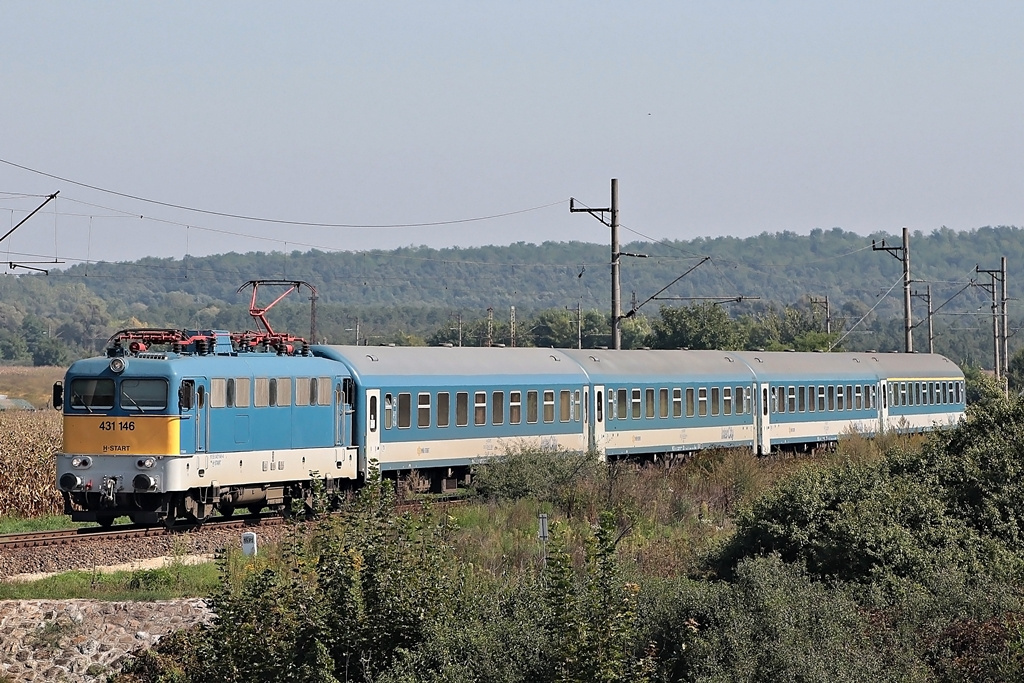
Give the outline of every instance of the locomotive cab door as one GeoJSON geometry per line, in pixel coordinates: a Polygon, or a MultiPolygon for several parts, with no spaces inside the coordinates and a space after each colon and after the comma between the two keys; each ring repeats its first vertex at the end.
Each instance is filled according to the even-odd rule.
{"type": "Polygon", "coordinates": [[[183,423],[181,429],[181,449],[183,453],[188,452],[203,453],[207,452],[208,436],[208,409],[209,401],[206,377],[183,378],[179,392],[179,410],[183,423]]]}
{"type": "Polygon", "coordinates": [[[758,384],[754,383],[755,409],[757,430],[755,446],[755,452],[767,456],[771,451],[770,424],[770,388],[768,383],[758,384]]]}

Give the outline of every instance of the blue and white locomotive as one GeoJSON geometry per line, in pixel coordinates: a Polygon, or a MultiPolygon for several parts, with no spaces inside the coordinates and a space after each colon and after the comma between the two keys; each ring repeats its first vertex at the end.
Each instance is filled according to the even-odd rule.
{"type": "Polygon", "coordinates": [[[643,350],[618,351],[517,348],[386,347],[312,345],[281,335],[249,336],[218,331],[125,330],[112,337],[106,356],[74,362],[54,394],[54,404],[64,412],[64,445],[57,457],[57,482],[72,520],[108,523],[125,514],[137,523],[154,524],[204,520],[215,511],[228,516],[238,509],[284,508],[309,497],[317,480],[327,492],[340,492],[361,484],[374,462],[386,477],[417,471],[441,491],[467,479],[471,465],[502,454],[515,442],[593,452],[603,459],[670,457],[712,447],[744,447],[762,455],[780,447],[807,449],[832,444],[846,431],[872,435],[882,430],[925,431],[956,422],[965,414],[964,375],[954,363],[939,355],[643,350]]]}

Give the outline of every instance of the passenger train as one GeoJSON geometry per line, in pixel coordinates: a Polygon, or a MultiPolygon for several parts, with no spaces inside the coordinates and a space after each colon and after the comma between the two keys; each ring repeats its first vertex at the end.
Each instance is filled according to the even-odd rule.
{"type": "Polygon", "coordinates": [[[54,406],[64,412],[64,443],[56,459],[56,478],[71,519],[108,525],[122,515],[141,525],[202,521],[213,514],[288,507],[309,497],[317,480],[327,492],[340,492],[363,483],[374,466],[386,477],[417,471],[441,491],[466,481],[472,465],[503,454],[516,442],[593,453],[602,459],[671,457],[714,447],[742,447],[762,455],[779,448],[810,449],[834,444],[843,432],[925,431],[957,422],[965,412],[964,374],[953,362],[939,355],[910,354],[416,347],[312,345],[281,335],[247,336],[215,330],[129,329],[112,336],[104,356],[75,362],[54,389],[54,406]]]}

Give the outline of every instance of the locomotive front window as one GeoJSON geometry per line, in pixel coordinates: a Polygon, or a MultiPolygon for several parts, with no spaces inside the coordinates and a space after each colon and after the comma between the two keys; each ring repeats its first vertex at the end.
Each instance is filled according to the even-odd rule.
{"type": "Polygon", "coordinates": [[[72,408],[83,409],[109,409],[114,407],[114,381],[110,379],[83,379],[73,379],[71,385],[70,404],[72,408]]]}
{"type": "Polygon", "coordinates": [[[120,404],[122,409],[143,412],[147,410],[153,411],[167,409],[168,383],[165,379],[123,379],[120,383],[120,404]]]}

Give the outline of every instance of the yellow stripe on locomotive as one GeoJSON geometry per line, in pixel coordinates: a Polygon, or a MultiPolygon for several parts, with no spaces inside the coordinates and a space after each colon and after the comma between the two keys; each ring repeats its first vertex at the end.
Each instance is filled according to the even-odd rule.
{"type": "Polygon", "coordinates": [[[180,455],[180,416],[75,416],[69,415],[64,417],[64,430],[63,449],[64,453],[107,455],[180,455]]]}

